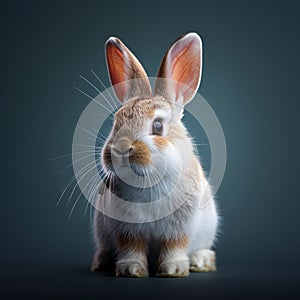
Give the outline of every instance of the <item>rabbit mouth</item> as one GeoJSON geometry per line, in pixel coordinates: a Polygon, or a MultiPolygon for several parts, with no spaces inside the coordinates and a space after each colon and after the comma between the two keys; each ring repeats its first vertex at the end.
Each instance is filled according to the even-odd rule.
{"type": "MultiPolygon", "coordinates": [[[[116,146],[115,144],[108,143],[104,149],[102,156],[103,157],[103,161],[105,165],[113,165],[118,168],[121,167],[134,165],[144,167],[149,166],[152,160],[151,157],[151,153],[149,148],[144,142],[140,141],[129,142],[126,138],[126,145],[121,145],[116,146]]],[[[125,140],[123,137],[119,140],[125,140]]]]}

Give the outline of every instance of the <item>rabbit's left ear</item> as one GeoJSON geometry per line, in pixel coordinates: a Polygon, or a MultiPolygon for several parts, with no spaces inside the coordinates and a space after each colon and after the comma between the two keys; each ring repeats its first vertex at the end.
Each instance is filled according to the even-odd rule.
{"type": "Polygon", "coordinates": [[[158,77],[155,87],[155,94],[163,96],[166,100],[183,105],[187,104],[195,95],[198,89],[200,83],[202,67],[202,41],[198,34],[194,33],[189,33],[177,39],[167,52],[162,60],[157,77],[158,77]]]}

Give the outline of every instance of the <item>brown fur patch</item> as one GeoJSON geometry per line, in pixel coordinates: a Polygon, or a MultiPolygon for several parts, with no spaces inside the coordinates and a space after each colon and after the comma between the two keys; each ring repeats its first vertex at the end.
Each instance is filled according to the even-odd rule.
{"type": "Polygon", "coordinates": [[[137,237],[130,236],[126,235],[120,235],[117,239],[117,246],[119,251],[127,251],[142,252],[146,252],[147,250],[147,244],[145,240],[141,238],[137,237]]]}
{"type": "Polygon", "coordinates": [[[130,157],[130,161],[141,165],[146,165],[150,164],[151,160],[151,153],[149,149],[145,143],[141,141],[134,141],[132,145],[134,148],[133,153],[130,157]]]}
{"type": "Polygon", "coordinates": [[[183,237],[175,239],[161,240],[160,243],[160,247],[161,251],[170,249],[179,248],[183,249],[187,247],[189,242],[189,240],[187,236],[183,236],[183,237]]]}
{"type": "Polygon", "coordinates": [[[154,142],[156,146],[162,149],[163,148],[167,147],[168,143],[168,139],[162,136],[155,136],[154,138],[154,142]]]}

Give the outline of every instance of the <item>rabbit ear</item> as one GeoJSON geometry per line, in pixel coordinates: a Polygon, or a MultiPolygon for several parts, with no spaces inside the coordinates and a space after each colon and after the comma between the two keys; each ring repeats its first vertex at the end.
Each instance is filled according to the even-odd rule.
{"type": "Polygon", "coordinates": [[[152,96],[151,88],[149,80],[145,71],[140,63],[137,59],[129,50],[119,39],[114,37],[110,37],[106,43],[106,57],[108,69],[109,74],[111,83],[114,89],[115,93],[117,97],[122,103],[133,97],[147,98],[152,96]]]}
{"type": "Polygon", "coordinates": [[[183,105],[189,102],[195,95],[198,89],[200,83],[202,66],[202,41],[198,34],[194,33],[189,33],[177,39],[167,52],[164,57],[160,66],[155,87],[155,94],[163,96],[167,100],[183,105]]]}

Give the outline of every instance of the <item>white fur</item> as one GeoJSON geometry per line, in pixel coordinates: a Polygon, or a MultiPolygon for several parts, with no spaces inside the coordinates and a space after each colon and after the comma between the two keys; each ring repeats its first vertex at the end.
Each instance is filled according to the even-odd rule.
{"type": "Polygon", "coordinates": [[[147,261],[146,253],[143,253],[131,250],[127,250],[129,251],[123,251],[118,253],[118,256],[116,264],[116,272],[117,276],[123,276],[140,277],[144,277],[148,276],[147,265],[145,262],[147,261]]]}
{"type": "Polygon", "coordinates": [[[157,109],[154,114],[154,119],[159,118],[163,119],[167,122],[165,123],[169,122],[170,118],[171,118],[170,111],[165,109],[157,109]]]}
{"type": "Polygon", "coordinates": [[[189,275],[189,258],[186,253],[183,249],[177,249],[172,249],[165,251],[161,252],[160,259],[162,262],[159,267],[159,271],[158,275],[160,276],[177,277],[184,277],[188,275],[189,275]]]}
{"type": "Polygon", "coordinates": [[[214,251],[207,249],[203,249],[193,253],[190,258],[190,270],[198,272],[202,272],[215,271],[216,269],[215,260],[216,260],[214,251]]]}

